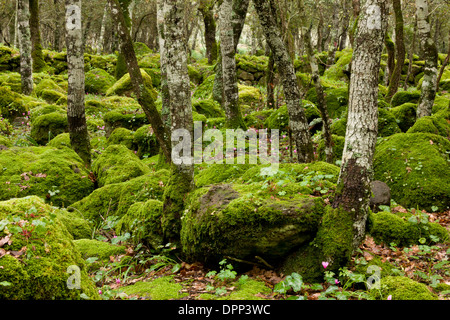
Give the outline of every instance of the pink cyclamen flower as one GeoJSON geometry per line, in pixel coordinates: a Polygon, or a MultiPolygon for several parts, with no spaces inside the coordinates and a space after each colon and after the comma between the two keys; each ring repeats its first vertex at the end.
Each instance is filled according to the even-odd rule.
{"type": "Polygon", "coordinates": [[[335,283],[336,285],[340,283],[338,279],[335,279],[335,283]]]}
{"type": "Polygon", "coordinates": [[[392,300],[392,295],[389,295],[387,298],[387,300],[392,300]]]}
{"type": "Polygon", "coordinates": [[[326,269],[329,264],[329,263],[324,261],[323,263],[322,261],[322,266],[326,269]]]}
{"type": "Polygon", "coordinates": [[[97,292],[101,295],[102,294],[102,290],[100,290],[97,292]]]}
{"type": "Polygon", "coordinates": [[[119,284],[121,282],[120,279],[116,279],[116,283],[119,284]]]}

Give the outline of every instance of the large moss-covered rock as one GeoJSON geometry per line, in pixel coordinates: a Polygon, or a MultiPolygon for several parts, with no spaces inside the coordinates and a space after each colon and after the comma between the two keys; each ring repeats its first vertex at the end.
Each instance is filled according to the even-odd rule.
{"type": "Polygon", "coordinates": [[[114,244],[92,239],[78,239],[73,241],[74,245],[81,254],[83,259],[91,258],[92,257],[96,257],[102,261],[108,261],[111,255],[112,256],[126,253],[125,246],[112,245],[114,244]]]}
{"type": "Polygon", "coordinates": [[[133,111],[126,111],[114,110],[109,112],[108,112],[103,116],[103,120],[105,124],[106,137],[108,137],[115,129],[120,127],[135,131],[144,125],[150,124],[146,115],[146,114],[140,111],[137,112],[133,111]]]}
{"type": "Polygon", "coordinates": [[[200,260],[211,263],[216,262],[226,256],[232,256],[239,259],[254,260],[257,255],[265,260],[273,263],[297,247],[313,238],[317,230],[324,206],[323,199],[319,197],[298,196],[284,197],[279,195],[275,199],[269,192],[263,193],[252,192],[247,186],[236,185],[215,185],[209,188],[198,189],[189,196],[187,209],[182,219],[181,242],[183,251],[190,260],[200,260]]]}
{"type": "Polygon", "coordinates": [[[416,117],[417,105],[413,103],[406,103],[390,109],[396,120],[400,129],[404,132],[405,132],[414,124],[416,117]]]}
{"type": "Polygon", "coordinates": [[[135,203],[148,201],[149,199],[162,200],[165,187],[168,183],[169,171],[162,168],[161,170],[120,183],[110,184],[97,189],[86,197],[70,206],[81,212],[86,219],[98,222],[101,221],[101,216],[114,216],[121,217],[126,214],[129,208],[135,203]]]}
{"type": "Polygon", "coordinates": [[[226,116],[224,111],[217,102],[211,99],[206,99],[208,100],[199,100],[193,101],[192,106],[195,111],[206,116],[208,118],[215,118],[222,117],[226,116]]]}
{"type": "Polygon", "coordinates": [[[151,199],[145,202],[137,202],[130,206],[127,212],[120,220],[116,227],[116,232],[121,233],[130,233],[134,242],[137,243],[143,242],[156,250],[160,246],[165,244],[164,242],[161,221],[163,209],[163,202],[151,199]]]}
{"type": "MultiPolygon", "coordinates": [[[[129,73],[126,73],[106,91],[106,95],[109,96],[117,95],[120,96],[129,96],[134,92],[134,90],[129,73]]],[[[144,86],[148,88],[152,93],[156,99],[157,94],[153,87],[153,83],[151,77],[141,68],[141,72],[143,80],[144,86]]]]}
{"type": "Polygon", "coordinates": [[[324,77],[328,78],[328,79],[337,81],[341,80],[348,81],[349,79],[349,69],[352,58],[353,51],[350,47],[340,52],[337,61],[324,72],[324,77]]]}
{"type": "MultiPolygon", "coordinates": [[[[341,117],[346,110],[348,105],[349,98],[348,87],[341,87],[335,88],[331,87],[325,89],[325,99],[330,118],[337,118],[341,117]]],[[[306,100],[310,101],[316,104],[318,103],[317,94],[315,88],[311,88],[306,95],[306,100]]]]}
{"type": "Polygon", "coordinates": [[[392,300],[414,300],[418,301],[427,300],[438,300],[437,296],[429,290],[425,284],[417,282],[407,277],[399,276],[389,276],[385,277],[381,277],[380,282],[381,291],[375,290],[370,291],[376,299],[387,299],[388,296],[391,296],[392,300]]]}
{"type": "Polygon", "coordinates": [[[85,90],[87,93],[98,94],[106,94],[107,90],[114,85],[116,79],[106,71],[102,69],[93,69],[85,74],[85,90]]]}
{"type": "Polygon", "coordinates": [[[104,150],[100,156],[93,161],[92,166],[92,170],[96,177],[99,186],[101,187],[109,184],[127,181],[133,178],[150,173],[150,169],[143,163],[140,160],[133,152],[123,145],[111,145],[106,149],[104,150]]]}
{"type": "MultiPolygon", "coordinates": [[[[343,151],[345,142],[345,138],[344,136],[332,135],[332,140],[333,144],[332,148],[333,156],[333,163],[336,163],[336,161],[340,161],[342,158],[343,151]]],[[[317,147],[318,160],[322,161],[326,161],[325,146],[325,140],[321,139],[317,147]]]]}
{"type": "Polygon", "coordinates": [[[68,148],[58,149],[47,147],[36,147],[18,148],[14,147],[0,152],[0,165],[3,169],[0,176],[0,183],[1,189],[0,196],[0,200],[7,200],[11,198],[28,196],[29,195],[37,195],[58,206],[67,206],[83,198],[92,192],[94,188],[94,184],[89,178],[89,172],[85,167],[80,157],[72,150],[68,148]]]}
{"type": "Polygon", "coordinates": [[[411,91],[413,92],[407,91],[398,91],[392,98],[391,103],[392,107],[396,107],[402,105],[406,103],[413,103],[417,104],[420,98],[420,91],[411,91]]]}
{"type": "Polygon", "coordinates": [[[419,239],[424,238],[428,241],[431,241],[430,235],[437,237],[442,241],[445,241],[449,239],[449,234],[447,230],[439,224],[429,222],[425,215],[426,220],[418,214],[414,215],[409,213],[402,213],[378,212],[369,214],[367,231],[374,239],[377,243],[383,243],[387,244],[394,243],[401,247],[419,243],[419,239]]]}
{"type": "Polygon", "coordinates": [[[2,45],[0,45],[0,71],[19,71],[20,63],[20,52],[16,49],[12,48],[2,45]]]}
{"type": "Polygon", "coordinates": [[[449,164],[450,150],[450,142],[441,136],[427,133],[400,133],[381,140],[377,145],[374,160],[374,179],[386,182],[391,189],[392,198],[398,203],[407,208],[418,207],[421,209],[430,210],[432,206],[436,206],[443,211],[450,206],[450,187],[448,183],[450,180],[450,168],[449,164]]]}
{"type": "Polygon", "coordinates": [[[125,128],[116,128],[111,134],[107,140],[108,145],[116,145],[121,144],[127,147],[128,149],[133,150],[135,146],[133,142],[134,136],[134,132],[125,128]]]}
{"type": "Polygon", "coordinates": [[[9,237],[9,241],[2,246],[0,262],[0,282],[6,282],[10,285],[0,287],[0,299],[13,300],[79,300],[85,298],[95,299],[99,298],[92,279],[88,277],[85,264],[79,252],[74,245],[72,237],[64,225],[57,217],[58,210],[44,203],[40,198],[34,196],[20,199],[12,199],[8,201],[0,202],[0,221],[2,221],[0,232],[0,238],[9,237]],[[75,284],[74,277],[74,270],[70,271],[69,267],[79,270],[79,280],[80,289],[74,288],[70,289],[68,284],[75,284]]]}
{"type": "Polygon", "coordinates": [[[63,114],[59,112],[52,112],[47,114],[44,114],[33,119],[32,122],[31,137],[39,144],[44,145],[48,143],[53,138],[60,134],[68,131],[68,124],[67,115],[63,114]]]}
{"type": "Polygon", "coordinates": [[[27,113],[29,109],[27,106],[23,96],[13,91],[11,91],[9,87],[0,86],[0,115],[4,118],[10,120],[8,121],[13,121],[17,117],[22,116],[27,113]]]}
{"type": "Polygon", "coordinates": [[[204,100],[209,99],[212,97],[212,93],[214,84],[215,75],[214,74],[204,79],[204,80],[195,90],[193,94],[193,98],[195,99],[199,99],[204,100]]]}
{"type": "Polygon", "coordinates": [[[137,154],[139,158],[146,157],[151,157],[159,153],[159,144],[153,131],[151,125],[144,125],[137,130],[134,134],[133,139],[133,145],[137,147],[137,154]]]}
{"type": "Polygon", "coordinates": [[[426,133],[430,133],[440,135],[444,137],[450,137],[450,124],[445,118],[438,115],[431,116],[427,116],[419,118],[412,127],[408,129],[407,133],[420,133],[418,132],[426,133]]]}

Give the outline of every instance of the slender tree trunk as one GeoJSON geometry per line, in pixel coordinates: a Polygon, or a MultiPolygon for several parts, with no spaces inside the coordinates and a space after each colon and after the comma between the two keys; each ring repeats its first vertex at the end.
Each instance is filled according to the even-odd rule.
{"type": "Polygon", "coordinates": [[[90,141],[86,122],[84,100],[85,90],[84,55],[83,36],[82,29],[81,0],[66,0],[66,39],[68,70],[68,97],[67,112],[71,145],[87,166],[90,166],[91,160],[91,154],[90,141]]]}
{"type": "Polygon", "coordinates": [[[15,15],[14,30],[14,34],[13,45],[16,49],[18,46],[18,27],[19,29],[18,24],[19,4],[19,0],[16,0],[15,4],[15,15]]]}
{"type": "Polygon", "coordinates": [[[29,0],[30,10],[30,27],[32,46],[33,68],[33,72],[41,72],[46,66],[42,50],[41,38],[40,29],[39,4],[39,0],[29,0]]]}
{"type": "Polygon", "coordinates": [[[270,54],[269,52],[269,57],[268,66],[266,74],[267,84],[266,83],[267,91],[267,108],[270,109],[276,108],[275,107],[274,91],[275,87],[275,63],[274,56],[272,52],[269,47],[270,54]]]}
{"type": "Polygon", "coordinates": [[[403,15],[401,5],[401,0],[393,0],[393,6],[395,17],[395,37],[396,59],[396,64],[389,82],[388,93],[385,100],[390,101],[391,99],[397,91],[400,84],[402,70],[404,65],[406,52],[404,41],[404,33],[403,26],[404,22],[403,19],[403,15]]]}
{"type": "Polygon", "coordinates": [[[63,26],[61,25],[60,14],[61,16],[58,0],[54,0],[53,2],[56,15],[55,20],[55,30],[53,42],[53,49],[60,53],[61,50],[60,40],[61,36],[61,29],[63,26]]]}
{"type": "Polygon", "coordinates": [[[204,24],[204,28],[205,30],[204,34],[206,49],[206,55],[209,64],[213,64],[217,60],[218,54],[218,47],[216,39],[216,24],[214,16],[212,9],[213,9],[214,2],[210,0],[201,0],[198,9],[202,15],[204,24]]]}
{"type": "MultiPolygon", "coordinates": [[[[233,19],[232,24],[234,43],[234,48],[236,53],[239,41],[244,25],[246,18],[247,13],[250,0],[233,0],[233,19]]],[[[219,54],[216,66],[216,72],[215,79],[213,87],[213,99],[223,105],[223,86],[222,63],[221,50],[219,45],[219,54]]]]}
{"type": "Polygon", "coordinates": [[[319,16],[319,20],[317,28],[317,50],[318,52],[322,52],[323,50],[323,31],[324,23],[323,14],[321,8],[323,7],[319,6],[318,8],[319,12],[318,11],[319,16]]]}
{"type": "Polygon", "coordinates": [[[223,104],[226,115],[226,127],[233,129],[241,128],[247,130],[241,114],[239,103],[239,95],[236,72],[235,47],[233,36],[233,29],[228,27],[232,22],[232,0],[224,0],[220,8],[220,29],[222,66],[223,90],[223,104]]]}
{"type": "Polygon", "coordinates": [[[311,33],[312,23],[310,28],[304,35],[304,41],[306,46],[308,58],[309,58],[311,69],[312,70],[311,75],[313,80],[317,95],[317,106],[321,114],[322,118],[325,147],[326,161],[329,163],[333,163],[333,144],[331,132],[330,127],[330,120],[327,108],[324,91],[321,83],[318,65],[316,57],[315,58],[313,47],[311,41],[311,33]]]}
{"type": "Polygon", "coordinates": [[[141,72],[138,63],[129,31],[124,14],[118,0],[107,0],[110,5],[112,20],[117,26],[119,30],[120,43],[121,51],[124,57],[136,97],[150,123],[164,155],[167,161],[169,162],[171,158],[171,145],[169,135],[161,119],[159,112],[157,111],[154,99],[153,94],[144,84],[141,72]]]}
{"type": "Polygon", "coordinates": [[[353,15],[351,25],[351,29],[349,33],[350,43],[353,49],[354,45],[354,41],[356,28],[360,12],[360,0],[352,0],[352,7],[353,15]]]}
{"type": "Polygon", "coordinates": [[[425,57],[425,64],[421,95],[417,110],[417,118],[431,115],[436,93],[436,85],[438,69],[438,53],[431,34],[431,28],[429,22],[429,17],[428,0],[416,0],[416,10],[418,33],[422,48],[424,59],[425,57]]]}
{"type": "Polygon", "coordinates": [[[108,14],[108,3],[106,3],[104,9],[101,25],[101,28],[97,45],[96,51],[99,56],[103,51],[104,47],[104,39],[106,27],[106,22],[108,14]]]}
{"type": "Polygon", "coordinates": [[[32,93],[33,89],[32,62],[31,48],[32,48],[30,31],[29,18],[30,14],[29,9],[29,4],[28,0],[18,0],[17,4],[18,20],[18,36],[20,51],[20,69],[22,88],[22,93],[26,95],[30,95],[32,93]]]}
{"type": "Polygon", "coordinates": [[[447,56],[442,64],[436,83],[436,92],[440,91],[439,90],[439,84],[443,74],[445,70],[445,68],[449,62],[450,58],[450,36],[449,34],[448,49],[447,56]]]}
{"type": "Polygon", "coordinates": [[[341,214],[349,214],[353,222],[351,226],[353,233],[351,248],[355,251],[364,237],[366,221],[369,210],[369,203],[371,195],[372,165],[374,151],[377,138],[378,118],[378,83],[381,55],[387,27],[387,0],[367,0],[361,11],[356,38],[352,62],[352,72],[349,96],[349,104],[347,128],[340,175],[338,180],[337,189],[333,205],[334,208],[339,208],[341,214]]]}
{"type": "Polygon", "coordinates": [[[328,47],[328,55],[327,68],[328,68],[335,63],[335,54],[338,47],[339,27],[339,8],[338,4],[334,3],[333,6],[334,7],[332,29],[330,35],[330,41],[328,47]]]}
{"type": "MultiPolygon", "coordinates": [[[[191,96],[189,77],[187,67],[187,55],[186,42],[184,41],[185,21],[184,7],[181,0],[164,0],[165,47],[165,51],[167,55],[166,67],[168,86],[170,97],[171,129],[172,137],[172,142],[179,142],[178,132],[185,132],[182,143],[188,150],[192,156],[193,152],[193,136],[194,138],[192,111],[191,96]]],[[[181,216],[184,210],[184,196],[195,188],[194,181],[194,163],[191,158],[186,161],[179,163],[174,162],[169,181],[164,194],[164,201],[162,223],[162,228],[166,241],[174,242],[178,242],[181,228],[181,216]]]]}
{"type": "Polygon", "coordinates": [[[417,16],[415,19],[414,26],[413,37],[410,48],[409,47],[408,58],[409,61],[407,74],[403,87],[404,90],[407,90],[408,86],[409,78],[411,77],[412,71],[413,59],[413,55],[415,50],[417,33],[417,16]]]}
{"type": "Polygon", "coordinates": [[[303,107],[294,67],[276,24],[274,15],[270,8],[270,4],[262,0],[253,0],[260,22],[264,30],[266,40],[274,55],[275,61],[278,67],[278,73],[282,78],[285,99],[289,115],[289,128],[292,132],[293,138],[297,148],[297,161],[306,163],[314,160],[313,147],[309,131],[309,127],[303,107]]]}

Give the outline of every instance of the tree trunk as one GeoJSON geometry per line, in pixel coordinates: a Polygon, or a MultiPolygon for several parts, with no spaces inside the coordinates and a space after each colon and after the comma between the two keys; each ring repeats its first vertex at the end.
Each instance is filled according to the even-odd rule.
{"type": "Polygon", "coordinates": [[[275,65],[274,56],[272,52],[269,47],[270,54],[269,52],[269,58],[267,70],[266,75],[267,82],[266,86],[267,90],[267,108],[270,109],[276,108],[275,107],[274,91],[275,87],[275,65]]]}
{"type": "Polygon", "coordinates": [[[431,34],[431,28],[429,22],[428,0],[416,0],[416,12],[418,33],[422,48],[423,56],[425,59],[425,64],[421,95],[417,109],[417,118],[431,115],[436,93],[436,85],[438,69],[438,53],[431,34]]]}
{"type": "MultiPolygon", "coordinates": [[[[172,135],[172,142],[178,142],[181,144],[193,155],[193,124],[190,83],[187,66],[187,55],[186,42],[184,41],[185,29],[184,8],[183,4],[181,0],[164,0],[165,50],[167,56],[166,67],[168,86],[170,97],[171,131],[172,135]],[[183,141],[179,142],[179,132],[183,134],[183,141]]],[[[164,201],[162,221],[162,228],[165,240],[174,243],[178,242],[181,228],[181,215],[184,210],[184,196],[195,188],[194,181],[194,163],[192,158],[179,162],[173,162],[170,178],[164,194],[164,201]]],[[[184,152],[182,156],[187,156],[184,152]]]]}
{"type": "Polygon", "coordinates": [[[235,52],[236,45],[234,44],[233,33],[233,28],[229,28],[229,26],[232,22],[232,14],[233,10],[232,5],[232,0],[224,0],[220,8],[220,30],[222,66],[223,90],[223,104],[226,115],[226,128],[235,129],[240,128],[246,130],[246,127],[241,114],[239,103],[239,94],[237,82],[235,52]]]}
{"type": "Polygon", "coordinates": [[[333,3],[333,18],[332,27],[330,35],[330,39],[328,47],[328,53],[327,68],[328,68],[335,63],[335,55],[337,48],[338,50],[339,30],[339,9],[338,4],[333,3]]]}
{"type": "Polygon", "coordinates": [[[107,0],[110,5],[112,19],[119,29],[120,45],[122,54],[123,54],[133,87],[133,90],[136,96],[137,101],[141,106],[151,126],[160,145],[162,151],[167,161],[170,161],[171,155],[171,145],[168,133],[161,119],[159,112],[157,111],[154,99],[153,94],[144,84],[141,72],[138,63],[129,31],[126,22],[124,14],[118,0],[107,0]]]}
{"type": "Polygon", "coordinates": [[[68,70],[68,95],[67,112],[71,145],[87,166],[90,166],[91,160],[91,154],[90,141],[86,122],[84,101],[85,91],[84,54],[81,14],[81,0],[66,0],[66,39],[68,70]]]}
{"type": "Polygon", "coordinates": [[[316,57],[315,58],[313,47],[311,41],[311,33],[312,23],[310,28],[304,35],[304,40],[307,50],[307,54],[309,59],[312,72],[311,71],[312,80],[313,80],[317,95],[317,106],[321,114],[322,118],[325,146],[326,162],[333,163],[333,144],[331,132],[330,127],[330,120],[327,108],[324,91],[321,83],[318,65],[316,57]]]}
{"type": "MultiPolygon", "coordinates": [[[[235,53],[236,52],[239,41],[245,22],[249,4],[250,0],[233,0],[233,15],[232,24],[234,44],[235,53]]],[[[223,105],[223,86],[222,63],[221,50],[219,45],[219,54],[216,66],[216,72],[215,79],[213,87],[213,99],[223,105]]]]}
{"type": "Polygon", "coordinates": [[[60,18],[59,18],[61,14],[60,11],[58,0],[54,0],[53,2],[56,15],[55,20],[55,30],[53,42],[53,49],[58,52],[62,51],[61,50],[60,40],[61,36],[61,29],[62,27],[60,18]]]}
{"type": "Polygon", "coordinates": [[[392,77],[394,69],[395,69],[395,45],[388,33],[386,33],[385,40],[385,44],[388,56],[386,68],[384,78],[384,85],[387,86],[389,85],[391,77],[392,77]]]}
{"type": "Polygon", "coordinates": [[[354,41],[356,28],[360,12],[360,0],[352,0],[352,9],[353,15],[351,24],[351,28],[349,33],[350,43],[353,49],[354,45],[354,41]]]}
{"type": "Polygon", "coordinates": [[[417,33],[417,16],[415,19],[414,25],[413,38],[411,42],[411,45],[408,52],[408,59],[409,61],[407,75],[403,85],[403,89],[406,91],[408,87],[409,78],[411,77],[412,71],[413,59],[413,55],[415,50],[417,33]]]}
{"type": "Polygon", "coordinates": [[[450,36],[449,34],[448,49],[447,56],[442,64],[436,83],[436,92],[440,91],[439,90],[439,84],[443,74],[445,70],[445,68],[449,62],[450,58],[450,36]]]}
{"type": "Polygon", "coordinates": [[[278,67],[278,73],[282,78],[285,99],[289,115],[289,129],[291,130],[297,149],[297,158],[299,162],[310,162],[314,160],[313,151],[313,147],[309,131],[309,127],[303,107],[294,67],[276,24],[275,18],[270,6],[266,1],[260,0],[253,0],[259,19],[264,30],[267,42],[273,52],[275,61],[278,67]]]}
{"type": "Polygon", "coordinates": [[[338,181],[333,207],[338,209],[340,213],[350,215],[352,223],[352,230],[351,248],[355,251],[364,237],[366,221],[368,214],[371,191],[370,185],[372,178],[372,162],[377,138],[378,118],[378,83],[381,55],[387,27],[387,0],[368,0],[361,11],[356,38],[352,62],[352,72],[349,96],[349,104],[347,128],[340,175],[338,181]]]}
{"type": "Polygon", "coordinates": [[[97,43],[97,47],[96,49],[97,55],[99,55],[103,52],[104,46],[104,39],[106,27],[106,22],[108,14],[108,3],[106,3],[104,9],[101,25],[101,28],[98,41],[97,43]]]}
{"type": "Polygon", "coordinates": [[[203,19],[205,32],[204,33],[205,42],[206,50],[206,55],[209,64],[213,64],[217,60],[218,54],[218,47],[216,39],[216,23],[214,17],[213,10],[214,3],[210,0],[201,0],[198,9],[202,15],[203,19]]]}
{"type": "Polygon", "coordinates": [[[395,17],[395,37],[396,59],[396,64],[389,82],[388,95],[387,93],[386,100],[390,102],[392,98],[397,91],[400,84],[402,70],[404,65],[406,52],[405,48],[404,39],[404,31],[403,24],[404,24],[402,11],[401,4],[401,0],[393,0],[393,6],[395,17]]]}
{"type": "Polygon", "coordinates": [[[46,66],[42,50],[41,38],[40,29],[39,4],[39,0],[29,0],[30,10],[30,27],[32,46],[33,70],[33,72],[41,72],[46,66]]]}
{"type": "Polygon", "coordinates": [[[18,9],[19,0],[16,0],[15,5],[15,15],[14,30],[13,41],[13,45],[16,49],[18,46],[18,27],[18,21],[19,7],[18,9]]]}
{"type": "Polygon", "coordinates": [[[20,51],[20,69],[22,89],[22,93],[26,95],[30,95],[32,93],[33,89],[32,62],[31,49],[32,48],[30,31],[29,18],[30,14],[29,9],[29,4],[28,0],[18,0],[17,4],[18,22],[18,36],[20,51]]]}

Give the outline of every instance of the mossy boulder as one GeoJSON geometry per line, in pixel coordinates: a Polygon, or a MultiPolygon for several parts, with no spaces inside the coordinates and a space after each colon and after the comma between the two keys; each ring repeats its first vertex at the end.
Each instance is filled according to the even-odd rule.
{"type": "Polygon", "coordinates": [[[420,244],[419,240],[423,237],[427,242],[431,242],[430,235],[437,237],[442,241],[447,241],[449,238],[449,233],[444,227],[437,223],[431,223],[426,216],[415,215],[408,213],[403,214],[399,213],[381,212],[370,213],[368,221],[368,226],[367,231],[374,239],[376,243],[383,243],[389,245],[393,243],[401,247],[408,246],[414,244],[420,244]]]}
{"type": "MultiPolygon", "coordinates": [[[[344,136],[332,135],[332,140],[333,144],[332,148],[333,156],[333,163],[336,163],[336,161],[340,161],[342,158],[343,151],[345,142],[345,138],[344,136]]],[[[325,143],[324,139],[321,139],[318,144],[317,148],[318,160],[321,161],[326,161],[325,147],[325,143]]]]}
{"type": "Polygon", "coordinates": [[[0,282],[9,282],[9,286],[0,286],[0,298],[7,300],[79,300],[84,298],[99,299],[93,280],[88,276],[85,264],[79,252],[74,245],[72,237],[62,222],[57,218],[56,209],[46,204],[38,197],[33,196],[24,198],[0,202],[0,219],[3,223],[0,232],[0,239],[8,236],[11,240],[2,246],[2,251],[10,253],[3,256],[0,260],[0,282]],[[70,289],[68,284],[74,284],[74,280],[70,278],[74,271],[68,272],[70,266],[79,270],[80,289],[74,288],[70,289]]]}
{"type": "Polygon", "coordinates": [[[376,299],[387,299],[388,296],[392,296],[392,300],[415,300],[419,301],[428,300],[438,300],[438,298],[435,294],[431,292],[425,284],[417,282],[407,277],[401,276],[387,276],[380,279],[380,284],[381,290],[372,290],[373,294],[376,299]]]}
{"type": "Polygon", "coordinates": [[[111,134],[107,140],[107,144],[110,145],[118,145],[120,144],[125,146],[129,149],[133,151],[135,146],[133,142],[134,136],[134,132],[125,128],[116,128],[111,134]]]}
{"type": "Polygon", "coordinates": [[[92,170],[96,177],[99,186],[101,187],[110,184],[127,181],[127,180],[150,173],[150,169],[144,164],[140,160],[133,152],[123,145],[111,145],[101,153],[102,154],[95,159],[92,164],[92,170]]]}
{"type": "MultiPolygon", "coordinates": [[[[335,88],[331,87],[325,89],[325,99],[330,118],[337,118],[341,117],[346,110],[348,106],[349,98],[348,87],[341,87],[335,88]]],[[[306,95],[306,100],[310,101],[315,104],[318,104],[317,95],[315,88],[311,88],[306,95]]]]}
{"type": "Polygon", "coordinates": [[[114,77],[112,76],[106,71],[102,69],[93,69],[85,74],[85,92],[93,94],[106,94],[107,90],[114,85],[116,81],[114,77]]]}
{"type": "Polygon", "coordinates": [[[340,81],[344,80],[345,81],[349,81],[349,68],[351,63],[353,51],[350,47],[340,52],[340,54],[336,57],[337,61],[324,72],[323,76],[331,80],[340,81]]]}
{"type": "Polygon", "coordinates": [[[153,131],[151,125],[144,125],[137,130],[134,134],[133,139],[133,145],[137,147],[137,156],[140,158],[147,157],[151,157],[158,154],[159,150],[159,144],[153,131]]]}
{"type": "Polygon", "coordinates": [[[0,85],[4,87],[8,87],[13,91],[17,93],[22,93],[22,89],[21,78],[20,73],[14,72],[3,72],[5,73],[0,73],[0,85]]]}
{"type": "Polygon", "coordinates": [[[201,73],[196,67],[192,65],[189,65],[187,66],[188,70],[188,74],[191,82],[192,82],[197,85],[201,83],[203,81],[203,77],[201,73]]]}
{"type": "Polygon", "coordinates": [[[0,117],[0,133],[8,136],[9,135],[10,135],[12,131],[12,127],[9,121],[6,119],[2,117],[0,117]]]}
{"type": "Polygon", "coordinates": [[[165,244],[164,241],[161,223],[163,208],[163,202],[151,199],[145,202],[137,202],[130,206],[127,212],[119,221],[116,227],[116,230],[119,234],[130,233],[134,242],[137,243],[143,242],[152,248],[155,249],[165,244]]]}
{"type": "Polygon", "coordinates": [[[63,114],[59,112],[52,112],[50,113],[41,115],[33,119],[32,122],[31,137],[39,144],[44,145],[48,143],[53,138],[60,134],[68,131],[68,124],[67,115],[63,114]]]}
{"type": "Polygon", "coordinates": [[[317,230],[324,204],[322,198],[313,198],[302,196],[287,198],[280,197],[276,199],[271,198],[269,194],[254,194],[247,188],[236,184],[230,185],[223,184],[197,190],[189,196],[187,208],[182,220],[181,241],[184,254],[191,260],[201,260],[207,263],[216,262],[226,256],[232,256],[239,259],[252,260],[258,255],[265,260],[273,263],[287,254],[293,249],[313,238],[317,230]]]}
{"type": "Polygon", "coordinates": [[[394,116],[399,127],[402,131],[402,132],[406,132],[408,129],[414,125],[416,118],[417,104],[411,103],[406,103],[390,109],[390,110],[394,116]]]}
{"type": "Polygon", "coordinates": [[[23,96],[13,91],[11,91],[9,87],[0,86],[0,116],[11,121],[18,117],[22,116],[27,113],[29,109],[26,105],[25,100],[23,96]]]}
{"type": "Polygon", "coordinates": [[[428,210],[434,205],[443,211],[450,206],[450,185],[446,182],[450,180],[450,168],[449,164],[450,150],[450,142],[442,136],[426,133],[400,133],[379,141],[374,157],[374,179],[386,182],[391,189],[392,198],[398,203],[407,208],[418,208],[428,210]]]}
{"type": "Polygon", "coordinates": [[[3,150],[5,147],[8,148],[12,147],[12,142],[6,137],[2,135],[0,135],[0,149],[1,151],[3,146],[3,150]]]}
{"type": "Polygon", "coordinates": [[[103,120],[105,125],[106,137],[109,137],[112,132],[117,128],[122,127],[134,131],[138,130],[142,126],[149,124],[146,114],[141,111],[134,111],[116,110],[108,112],[103,116],[103,120]]]}
{"type": "Polygon", "coordinates": [[[417,104],[420,98],[420,91],[411,91],[413,92],[407,91],[399,91],[392,97],[391,104],[392,107],[396,107],[402,105],[406,103],[412,103],[417,104]]]}
{"type": "Polygon", "coordinates": [[[242,85],[238,85],[239,91],[239,102],[241,106],[244,105],[250,106],[251,109],[253,109],[261,104],[262,100],[262,96],[261,92],[258,88],[251,86],[242,85]]]}
{"type": "Polygon", "coordinates": [[[195,89],[192,97],[195,99],[206,100],[211,98],[214,84],[215,75],[214,74],[204,79],[204,81],[195,89]]]}
{"type": "Polygon", "coordinates": [[[89,172],[85,167],[81,159],[74,151],[68,148],[58,149],[50,147],[37,147],[17,148],[15,147],[8,150],[3,150],[0,154],[0,164],[3,169],[0,179],[1,191],[0,196],[0,200],[7,200],[11,198],[35,195],[45,198],[48,202],[58,206],[67,206],[83,198],[89,194],[94,190],[94,184],[89,178],[89,172]]]}
{"type": "MultiPolygon", "coordinates": [[[[109,88],[106,92],[106,96],[112,96],[116,95],[121,96],[131,96],[134,90],[129,73],[125,73],[122,77],[109,88]]],[[[153,83],[151,77],[144,71],[146,70],[140,69],[142,76],[144,85],[147,89],[151,91],[155,100],[156,98],[157,94],[153,87],[153,83]]]]}
{"type": "Polygon", "coordinates": [[[149,281],[140,281],[133,284],[129,286],[126,286],[120,289],[123,292],[132,297],[140,297],[153,300],[171,300],[173,299],[178,300],[188,295],[188,293],[182,293],[181,291],[183,288],[181,284],[174,281],[173,276],[165,276],[149,281]]]}
{"type": "Polygon", "coordinates": [[[408,129],[407,133],[420,133],[418,132],[426,133],[430,133],[440,135],[444,137],[450,137],[450,124],[447,120],[442,117],[435,115],[431,116],[427,116],[419,118],[412,127],[408,129]]]}
{"type": "Polygon", "coordinates": [[[206,99],[208,100],[197,100],[193,101],[192,106],[195,111],[206,116],[208,118],[214,118],[223,117],[225,116],[225,112],[217,102],[211,99],[206,99]]]}
{"type": "Polygon", "coordinates": [[[125,246],[114,245],[110,243],[92,239],[79,239],[73,241],[74,245],[81,254],[82,258],[85,259],[93,257],[97,257],[100,261],[108,261],[110,257],[116,255],[125,254],[126,250],[125,246]]]}
{"type": "Polygon", "coordinates": [[[98,222],[101,222],[101,216],[109,215],[118,217],[117,221],[128,212],[129,208],[135,203],[148,201],[149,199],[162,200],[165,187],[168,183],[169,171],[164,169],[120,183],[110,184],[97,189],[87,196],[71,206],[70,210],[77,210],[81,212],[86,219],[98,222]]]}
{"type": "Polygon", "coordinates": [[[56,214],[58,219],[64,224],[68,231],[72,236],[74,240],[81,239],[90,239],[93,234],[93,227],[91,223],[84,218],[80,212],[73,211],[69,211],[66,209],[60,209],[56,214]]]}

